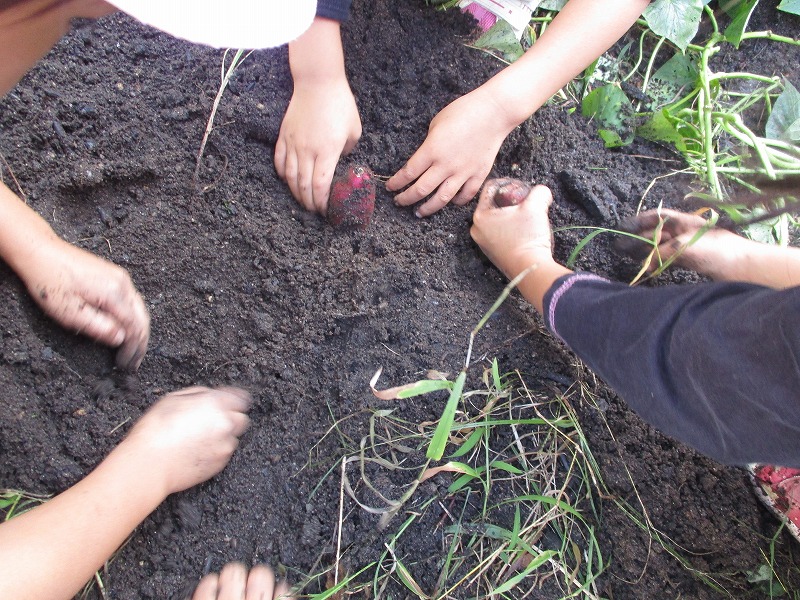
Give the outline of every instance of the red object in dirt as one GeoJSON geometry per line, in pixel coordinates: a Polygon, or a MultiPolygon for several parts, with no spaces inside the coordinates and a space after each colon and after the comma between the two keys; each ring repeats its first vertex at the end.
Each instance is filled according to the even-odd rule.
{"type": "Polygon", "coordinates": [[[782,521],[795,539],[800,543],[800,469],[794,468],[769,465],[750,465],[748,470],[758,496],[776,517],[782,521]]]}
{"type": "Polygon", "coordinates": [[[500,208],[519,205],[527,198],[533,186],[532,184],[519,180],[511,178],[494,179],[492,183],[495,187],[493,191],[493,200],[496,206],[500,208]]]}
{"type": "Polygon", "coordinates": [[[361,165],[350,165],[344,174],[334,178],[327,208],[327,220],[333,226],[339,228],[352,228],[363,230],[369,225],[374,209],[376,187],[372,172],[368,167],[361,165]]]}

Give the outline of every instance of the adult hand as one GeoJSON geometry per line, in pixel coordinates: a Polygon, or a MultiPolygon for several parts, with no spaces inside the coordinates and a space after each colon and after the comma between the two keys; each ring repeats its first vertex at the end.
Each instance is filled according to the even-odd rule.
{"type": "Polygon", "coordinates": [[[487,256],[508,278],[512,279],[525,269],[534,264],[552,263],[552,237],[548,214],[548,209],[552,202],[552,194],[549,188],[540,185],[533,187],[524,201],[517,205],[500,208],[495,203],[494,199],[499,187],[508,180],[490,180],[482,191],[477,208],[473,216],[473,225],[470,232],[473,239],[487,256]]]}
{"type": "Polygon", "coordinates": [[[332,83],[325,84],[314,81],[296,81],[294,93],[283,120],[275,151],[275,165],[278,176],[287,183],[295,199],[307,210],[325,215],[333,176],[340,156],[350,153],[361,136],[362,126],[355,100],[346,79],[341,78],[332,83]]]}
{"type": "Polygon", "coordinates": [[[457,99],[437,114],[431,122],[426,139],[405,165],[387,181],[386,188],[390,191],[396,191],[412,185],[394,198],[400,206],[410,206],[429,196],[430,198],[416,210],[417,217],[425,217],[433,214],[451,202],[457,205],[467,204],[477,193],[490,171],[502,143],[511,129],[506,127],[505,120],[499,117],[504,111],[483,88],[478,89],[457,99]]]}
{"type": "Polygon", "coordinates": [[[238,439],[247,429],[250,421],[246,414],[251,404],[251,397],[245,390],[229,387],[213,389],[202,387],[192,387],[169,394],[154,404],[136,424],[117,450],[126,452],[136,461],[152,471],[158,470],[164,496],[187,489],[209,479],[221,471],[227,464],[238,445],[238,439]]]}
{"type": "Polygon", "coordinates": [[[265,565],[258,565],[253,567],[248,574],[246,567],[240,563],[228,563],[219,574],[209,574],[203,578],[194,593],[192,600],[291,600],[289,587],[283,582],[276,584],[274,575],[271,569],[265,565]]]}
{"type": "Polygon", "coordinates": [[[54,237],[30,254],[19,273],[36,303],[52,318],[65,327],[93,338],[112,347],[119,347],[116,358],[117,366],[134,372],[139,367],[147,348],[150,330],[150,319],[143,300],[126,271],[118,266],[64,241],[54,237]]]}

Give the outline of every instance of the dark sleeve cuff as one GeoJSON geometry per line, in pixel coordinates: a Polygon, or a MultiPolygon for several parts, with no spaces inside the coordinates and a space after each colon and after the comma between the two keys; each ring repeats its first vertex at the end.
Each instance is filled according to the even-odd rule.
{"type": "Polygon", "coordinates": [[[577,283],[587,281],[604,282],[613,285],[612,282],[602,277],[589,273],[582,273],[578,272],[563,276],[555,281],[551,287],[546,293],[543,300],[544,320],[546,327],[560,340],[566,343],[556,328],[555,317],[560,299],[577,283]]]}
{"type": "Polygon", "coordinates": [[[318,0],[316,16],[336,20],[341,22],[346,21],[349,15],[351,3],[351,0],[318,0]]]}
{"type": "Polygon", "coordinates": [[[726,464],[764,463],[800,466],[800,344],[800,287],[779,290],[738,282],[724,282],[634,287],[579,272],[558,279],[545,295],[543,306],[545,324],[642,417],[663,432],[726,464]]]}

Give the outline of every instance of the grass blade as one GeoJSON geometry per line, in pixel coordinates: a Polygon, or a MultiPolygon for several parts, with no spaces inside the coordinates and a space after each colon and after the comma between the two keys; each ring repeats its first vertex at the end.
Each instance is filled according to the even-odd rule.
{"type": "Polygon", "coordinates": [[[466,378],[466,372],[462,371],[457,378],[454,384],[441,418],[435,430],[433,437],[426,453],[427,458],[434,460],[440,460],[443,456],[450,431],[455,419],[455,415],[458,403],[461,397],[466,378]]]}

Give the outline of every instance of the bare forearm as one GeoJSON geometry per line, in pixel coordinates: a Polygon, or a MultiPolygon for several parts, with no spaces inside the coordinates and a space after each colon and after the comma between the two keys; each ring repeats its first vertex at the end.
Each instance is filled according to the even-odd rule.
{"type": "Polygon", "coordinates": [[[92,473],[73,487],[43,505],[0,525],[0,562],[3,566],[0,576],[0,598],[18,597],[21,589],[26,599],[39,600],[70,599],[81,588],[124,541],[136,527],[165,497],[162,483],[156,480],[133,454],[129,453],[123,443],[92,473]]]}
{"type": "Polygon", "coordinates": [[[499,106],[503,106],[511,129],[529,117],[552,96],[613,45],[634,23],[648,5],[650,0],[570,0],[565,7],[555,18],[545,32],[521,58],[484,84],[499,106]]]}
{"type": "Polygon", "coordinates": [[[54,0],[36,0],[27,2],[21,2],[0,14],[0,55],[4,59],[0,64],[0,97],[12,89],[25,73],[37,63],[69,29],[70,20],[77,17],[96,18],[113,12],[114,8],[102,0],[74,0],[67,2],[58,2],[54,0]]]}
{"type": "Polygon", "coordinates": [[[721,268],[711,274],[715,280],[726,281],[738,281],[756,284],[777,289],[783,289],[800,285],[800,248],[780,246],[760,243],[742,239],[742,245],[747,245],[741,251],[730,257],[725,268],[721,268]]]}
{"type": "Polygon", "coordinates": [[[44,245],[52,243],[60,240],[47,222],[34,211],[20,200],[8,187],[0,182],[0,257],[19,274],[23,270],[29,257],[44,245]]]}
{"type": "Polygon", "coordinates": [[[301,85],[322,83],[346,78],[344,63],[344,55],[341,40],[340,23],[334,20],[317,17],[310,28],[299,38],[289,44],[289,62],[295,86],[301,85]]]}

